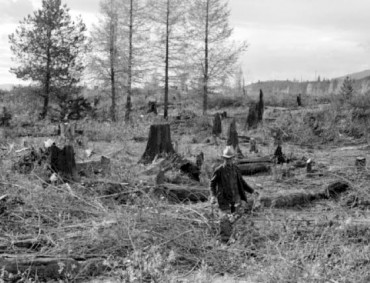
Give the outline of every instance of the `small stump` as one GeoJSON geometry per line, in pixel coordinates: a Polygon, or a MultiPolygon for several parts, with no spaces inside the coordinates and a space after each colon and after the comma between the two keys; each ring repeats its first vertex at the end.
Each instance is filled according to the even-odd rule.
{"type": "Polygon", "coordinates": [[[362,157],[357,157],[355,163],[355,167],[356,165],[357,170],[364,170],[366,167],[366,158],[361,156],[362,157]]]}
{"type": "Polygon", "coordinates": [[[258,153],[257,144],[256,140],[252,138],[250,141],[250,152],[258,153]]]}
{"type": "Polygon", "coordinates": [[[219,113],[216,113],[214,117],[213,123],[212,134],[213,135],[215,139],[215,143],[218,144],[217,138],[221,135],[222,131],[222,128],[221,117],[219,113]]]}

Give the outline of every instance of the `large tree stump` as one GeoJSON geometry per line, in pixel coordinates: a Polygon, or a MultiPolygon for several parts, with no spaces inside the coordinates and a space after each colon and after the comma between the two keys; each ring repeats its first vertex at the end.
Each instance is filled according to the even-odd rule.
{"type": "Polygon", "coordinates": [[[258,117],[258,104],[254,102],[252,102],[249,107],[249,110],[246,122],[246,126],[248,130],[257,128],[259,122],[258,117]]]}
{"type": "Polygon", "coordinates": [[[236,128],[236,124],[235,117],[230,124],[228,131],[228,135],[227,144],[228,146],[232,146],[237,155],[238,158],[243,158],[243,155],[240,149],[239,145],[238,134],[236,128]]]}
{"type": "Polygon", "coordinates": [[[142,157],[139,162],[146,164],[152,162],[156,156],[161,157],[174,154],[176,152],[173,148],[171,140],[170,125],[168,124],[157,124],[150,126],[149,136],[146,149],[142,157]]]}
{"type": "Polygon", "coordinates": [[[61,176],[63,180],[70,181],[77,181],[78,177],[73,147],[70,145],[65,146],[63,149],[59,149],[54,143],[50,148],[50,166],[53,171],[61,176]]]}

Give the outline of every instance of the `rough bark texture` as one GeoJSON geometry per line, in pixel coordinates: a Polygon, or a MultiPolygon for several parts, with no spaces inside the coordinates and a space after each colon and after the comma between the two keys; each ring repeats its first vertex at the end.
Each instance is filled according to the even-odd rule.
{"type": "Polygon", "coordinates": [[[249,110],[246,122],[246,125],[248,129],[253,129],[257,128],[259,122],[258,117],[258,104],[254,102],[252,102],[249,107],[249,110]]]}
{"type": "Polygon", "coordinates": [[[75,159],[73,147],[69,145],[65,146],[63,149],[59,149],[55,144],[50,147],[50,165],[52,170],[60,175],[64,179],[68,181],[77,181],[78,177],[75,159]]]}
{"type": "Polygon", "coordinates": [[[214,136],[218,136],[222,133],[222,129],[221,118],[219,113],[216,113],[214,117],[213,124],[212,133],[214,136]]]}
{"type": "Polygon", "coordinates": [[[232,146],[235,152],[236,152],[237,158],[243,158],[243,155],[239,146],[238,134],[236,128],[236,122],[234,118],[230,124],[228,131],[228,135],[227,144],[228,146],[232,146]]]}
{"type": "Polygon", "coordinates": [[[234,118],[229,125],[228,133],[227,144],[228,146],[232,146],[235,150],[238,147],[239,143],[238,138],[238,134],[236,128],[236,122],[234,118]]]}
{"type": "Polygon", "coordinates": [[[258,106],[258,121],[261,122],[262,122],[263,118],[264,108],[264,104],[263,93],[261,89],[260,90],[260,96],[258,106]]]}
{"type": "Polygon", "coordinates": [[[154,113],[156,115],[158,114],[157,109],[157,105],[156,101],[149,101],[148,104],[148,108],[147,113],[154,113]]]}
{"type": "Polygon", "coordinates": [[[249,176],[261,173],[267,173],[271,171],[271,166],[270,164],[262,163],[245,163],[243,164],[237,164],[237,165],[240,170],[242,175],[247,176],[249,176]]]}
{"type": "Polygon", "coordinates": [[[298,107],[301,107],[302,106],[302,102],[301,95],[300,93],[297,97],[297,103],[298,107]]]}
{"type": "Polygon", "coordinates": [[[168,124],[158,124],[150,126],[149,136],[146,149],[142,157],[139,162],[144,164],[152,162],[156,156],[162,157],[168,155],[174,154],[175,152],[173,148],[171,140],[170,125],[168,124]]]}
{"type": "Polygon", "coordinates": [[[4,105],[3,110],[0,117],[0,126],[7,127],[11,126],[10,125],[10,120],[12,119],[12,115],[8,112],[7,108],[4,105]]]}
{"type": "Polygon", "coordinates": [[[283,154],[281,145],[278,145],[276,149],[274,154],[274,158],[277,164],[281,164],[285,162],[286,160],[284,154],[283,154]]]}

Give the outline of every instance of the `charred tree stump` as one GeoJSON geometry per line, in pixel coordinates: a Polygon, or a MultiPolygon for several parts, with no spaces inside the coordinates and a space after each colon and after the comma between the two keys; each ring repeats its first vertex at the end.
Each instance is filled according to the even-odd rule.
{"type": "Polygon", "coordinates": [[[355,163],[356,168],[359,170],[364,170],[366,166],[366,158],[364,157],[357,157],[355,163]]]}
{"type": "Polygon", "coordinates": [[[70,145],[65,146],[63,149],[59,149],[54,143],[50,148],[50,167],[54,172],[59,174],[64,180],[69,181],[77,181],[78,177],[73,147],[70,145]]]}
{"type": "Polygon", "coordinates": [[[12,115],[8,112],[7,108],[4,105],[3,110],[0,117],[0,126],[5,127],[9,127],[10,125],[10,120],[12,119],[12,115]]]}
{"type": "Polygon", "coordinates": [[[164,156],[171,155],[175,153],[175,151],[172,145],[171,139],[170,126],[169,124],[157,124],[150,126],[149,136],[146,149],[144,153],[139,162],[146,164],[152,162],[156,156],[162,157],[164,156]]]}
{"type": "Polygon", "coordinates": [[[258,121],[261,122],[263,121],[264,107],[264,102],[262,89],[260,89],[259,101],[258,106],[258,121]]]}
{"type": "Polygon", "coordinates": [[[196,166],[199,168],[201,168],[204,162],[204,154],[205,153],[201,152],[196,156],[196,166]]]}
{"type": "Polygon", "coordinates": [[[217,138],[221,135],[222,131],[222,128],[221,117],[219,113],[216,113],[214,117],[213,123],[212,134],[215,138],[217,144],[217,138]]]}
{"type": "Polygon", "coordinates": [[[257,128],[259,122],[258,117],[258,104],[254,102],[252,102],[249,107],[249,110],[246,122],[246,126],[248,130],[257,128]]]}
{"type": "Polygon", "coordinates": [[[148,108],[147,113],[154,113],[156,115],[158,114],[157,109],[157,105],[156,101],[149,101],[148,104],[148,108]]]}
{"type": "Polygon", "coordinates": [[[298,107],[301,107],[302,106],[302,102],[301,95],[300,93],[297,97],[297,103],[298,107]]]}
{"type": "Polygon", "coordinates": [[[236,128],[236,122],[234,118],[230,124],[228,131],[228,135],[227,144],[228,146],[232,146],[234,150],[237,154],[237,158],[243,158],[243,155],[240,149],[239,145],[238,134],[236,128]]]}
{"type": "Polygon", "coordinates": [[[278,164],[282,164],[282,163],[286,162],[286,159],[282,151],[282,148],[280,144],[279,144],[276,149],[274,155],[275,162],[278,164]]]}
{"type": "Polygon", "coordinates": [[[258,153],[257,144],[256,140],[253,138],[251,139],[250,140],[250,153],[255,152],[253,153],[258,153]]]}

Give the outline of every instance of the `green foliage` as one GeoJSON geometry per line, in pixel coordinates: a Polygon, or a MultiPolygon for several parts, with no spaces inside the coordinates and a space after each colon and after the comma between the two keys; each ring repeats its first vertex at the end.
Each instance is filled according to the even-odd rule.
{"type": "Polygon", "coordinates": [[[26,17],[21,21],[16,31],[9,36],[11,50],[14,55],[14,59],[17,65],[10,70],[20,79],[33,81],[41,85],[44,91],[40,93],[44,98],[44,115],[46,115],[49,96],[56,96],[60,99],[65,99],[69,94],[77,91],[76,86],[80,80],[84,67],[82,56],[86,51],[87,45],[87,38],[85,35],[86,28],[81,19],[73,21],[66,6],[61,4],[61,0],[43,0],[41,9],[26,17]]]}

